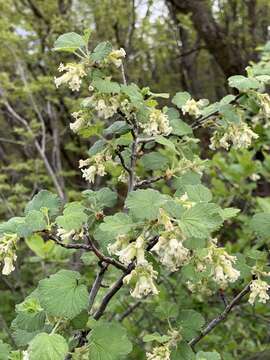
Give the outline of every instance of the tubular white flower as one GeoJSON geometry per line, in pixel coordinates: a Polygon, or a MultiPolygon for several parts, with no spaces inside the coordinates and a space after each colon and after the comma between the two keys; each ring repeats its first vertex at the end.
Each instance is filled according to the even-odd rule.
{"type": "Polygon", "coordinates": [[[131,296],[132,296],[139,299],[149,294],[157,295],[158,294],[158,290],[155,285],[154,281],[157,277],[157,272],[153,270],[153,266],[145,261],[144,264],[137,265],[135,269],[128,275],[123,280],[125,284],[128,284],[132,282],[136,282],[135,286],[133,290],[131,290],[131,296]]]}
{"type": "Polygon", "coordinates": [[[65,71],[65,73],[61,76],[57,78],[57,77],[54,78],[55,84],[57,88],[61,85],[64,84],[68,84],[70,89],[73,91],[79,91],[81,83],[81,78],[87,75],[84,68],[83,64],[81,64],[69,63],[65,65],[61,63],[58,69],[60,73],[61,72],[65,71]]]}
{"type": "Polygon", "coordinates": [[[115,242],[111,244],[110,243],[107,247],[108,252],[110,255],[115,254],[115,255],[119,253],[120,250],[128,246],[129,242],[129,240],[128,236],[124,234],[119,234],[121,235],[118,235],[115,242]]]}
{"type": "Polygon", "coordinates": [[[14,263],[15,262],[17,258],[16,254],[14,254],[12,255],[6,256],[4,259],[4,266],[2,270],[2,274],[4,275],[8,275],[15,270],[14,263]]]}
{"type": "Polygon", "coordinates": [[[91,182],[89,183],[94,183],[95,181],[95,177],[97,173],[97,169],[96,166],[93,165],[91,166],[90,167],[86,169],[82,169],[81,172],[82,170],[82,176],[85,180],[91,182]]]}
{"type": "Polygon", "coordinates": [[[128,265],[135,257],[138,265],[143,264],[145,263],[144,250],[144,244],[145,242],[143,237],[139,236],[136,241],[131,243],[125,248],[115,253],[119,256],[119,260],[126,265],[128,265]]]}
{"type": "Polygon", "coordinates": [[[62,241],[66,241],[71,239],[75,234],[75,230],[68,231],[62,228],[58,228],[56,234],[60,237],[62,241]]]}
{"type": "Polygon", "coordinates": [[[268,285],[268,283],[262,280],[258,279],[254,280],[253,280],[250,285],[250,293],[249,300],[248,300],[250,304],[255,304],[253,303],[257,300],[256,299],[261,303],[266,303],[269,298],[268,292],[270,289],[270,285],[268,285]]]}
{"type": "Polygon", "coordinates": [[[85,119],[82,115],[83,114],[80,110],[79,112],[75,112],[70,115],[75,118],[75,122],[71,123],[70,122],[70,127],[73,132],[76,133],[82,128],[86,125],[87,121],[85,119]]]}

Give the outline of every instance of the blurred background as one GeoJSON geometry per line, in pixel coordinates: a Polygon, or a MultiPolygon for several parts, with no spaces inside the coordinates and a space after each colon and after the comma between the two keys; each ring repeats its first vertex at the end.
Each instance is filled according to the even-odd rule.
{"type": "Polygon", "coordinates": [[[206,97],[211,101],[221,98],[227,91],[226,78],[234,74],[242,74],[249,62],[258,60],[258,49],[266,43],[269,37],[270,0],[211,0],[207,1],[189,0],[51,0],[7,0],[0,3],[0,39],[1,43],[0,62],[0,167],[0,220],[20,213],[26,201],[41,188],[48,188],[57,192],[63,197],[76,198],[76,191],[82,189],[86,186],[78,171],[78,161],[89,147],[89,140],[82,141],[69,130],[70,113],[76,109],[77,100],[82,94],[72,93],[66,88],[56,89],[52,78],[58,75],[58,63],[68,61],[71,57],[51,51],[54,41],[60,34],[71,31],[80,32],[87,28],[93,29],[90,45],[94,47],[99,41],[110,40],[116,48],[124,47],[127,54],[125,64],[128,81],[135,81],[141,86],[146,85],[151,87],[153,91],[174,93],[181,90],[187,90],[196,98],[206,97]]]}

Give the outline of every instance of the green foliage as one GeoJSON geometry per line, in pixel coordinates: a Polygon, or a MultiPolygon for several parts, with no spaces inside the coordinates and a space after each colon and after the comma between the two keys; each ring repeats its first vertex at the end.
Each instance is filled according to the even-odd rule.
{"type": "Polygon", "coordinates": [[[30,360],[38,360],[36,359],[45,360],[51,359],[60,360],[64,360],[68,352],[68,347],[67,343],[63,337],[57,334],[53,334],[39,333],[30,343],[29,348],[29,352],[30,360]]]}

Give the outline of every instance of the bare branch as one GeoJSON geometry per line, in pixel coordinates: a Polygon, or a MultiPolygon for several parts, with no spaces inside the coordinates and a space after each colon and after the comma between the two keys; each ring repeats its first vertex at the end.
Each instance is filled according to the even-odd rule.
{"type": "Polygon", "coordinates": [[[100,265],[100,269],[92,286],[89,296],[88,312],[90,313],[95,300],[97,294],[102,284],[102,281],[106,271],[108,267],[108,266],[107,262],[106,264],[101,263],[100,265]]]}

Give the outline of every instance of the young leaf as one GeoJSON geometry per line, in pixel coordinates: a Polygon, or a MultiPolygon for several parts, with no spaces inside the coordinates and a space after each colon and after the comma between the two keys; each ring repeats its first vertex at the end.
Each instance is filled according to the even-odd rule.
{"type": "Polygon", "coordinates": [[[111,80],[97,78],[92,81],[92,85],[100,92],[103,93],[116,94],[120,92],[120,86],[117,82],[109,81],[111,80]]]}
{"type": "Polygon", "coordinates": [[[46,360],[50,359],[57,360],[64,360],[68,352],[68,345],[65,339],[61,335],[55,334],[40,333],[30,342],[28,351],[29,353],[29,360],[46,360]]]}
{"type": "Polygon", "coordinates": [[[191,348],[186,342],[182,341],[177,345],[177,349],[171,352],[171,360],[195,360],[195,355],[191,348]]]}
{"type": "Polygon", "coordinates": [[[74,32],[70,32],[59,36],[57,40],[55,41],[53,50],[58,51],[74,52],[75,51],[79,48],[85,47],[87,42],[86,42],[84,38],[80,35],[74,32]]]}
{"type": "Polygon", "coordinates": [[[186,185],[185,188],[186,192],[188,196],[189,200],[196,202],[210,202],[212,199],[212,195],[210,190],[206,187],[200,184],[196,184],[198,185],[186,185]]]}
{"type": "Polygon", "coordinates": [[[80,274],[77,272],[66,270],[61,270],[47,279],[40,280],[38,287],[38,292],[41,305],[49,315],[71,319],[78,315],[81,311],[87,308],[88,300],[88,294],[86,286],[79,284],[80,274]]]}
{"type": "Polygon", "coordinates": [[[132,351],[132,345],[127,336],[126,331],[121,325],[117,323],[107,322],[102,322],[97,324],[88,336],[89,344],[89,358],[92,360],[118,360],[127,355],[132,351]]]}
{"type": "Polygon", "coordinates": [[[228,82],[230,87],[234,87],[241,91],[246,91],[250,89],[257,89],[261,86],[260,85],[259,81],[254,78],[248,78],[244,76],[240,75],[236,75],[228,78],[228,82]]]}
{"type": "Polygon", "coordinates": [[[142,165],[145,169],[146,170],[165,170],[168,165],[168,161],[167,157],[157,152],[152,152],[142,156],[142,157],[140,160],[142,164],[142,165]]]}
{"type": "Polygon", "coordinates": [[[9,345],[5,343],[1,340],[0,341],[0,359],[3,360],[8,360],[9,358],[9,353],[11,349],[10,345],[9,345]]]}
{"type": "Polygon", "coordinates": [[[103,188],[97,191],[89,190],[82,191],[85,198],[89,201],[91,209],[92,209],[96,211],[100,211],[104,209],[104,208],[108,208],[112,207],[116,204],[117,200],[117,193],[108,188],[103,188]]]}
{"type": "Polygon", "coordinates": [[[251,220],[250,225],[252,230],[258,235],[262,237],[269,238],[270,236],[270,213],[256,213],[251,220]]]}
{"type": "Polygon", "coordinates": [[[104,232],[109,234],[113,238],[117,236],[117,235],[124,234],[128,233],[134,226],[134,224],[131,218],[127,214],[123,213],[118,213],[116,214],[111,216],[107,216],[104,218],[104,222],[99,226],[100,230],[104,232]]]}

